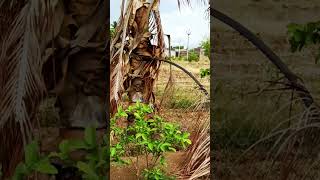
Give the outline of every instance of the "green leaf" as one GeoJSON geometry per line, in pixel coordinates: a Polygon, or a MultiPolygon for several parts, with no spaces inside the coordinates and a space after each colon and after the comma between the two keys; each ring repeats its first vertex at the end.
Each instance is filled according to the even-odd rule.
{"type": "Polygon", "coordinates": [[[136,139],[139,139],[137,138],[142,137],[142,133],[137,133],[136,135],[136,139]]]}
{"type": "Polygon", "coordinates": [[[190,145],[192,143],[190,139],[186,139],[185,142],[190,145]]]}
{"type": "Polygon", "coordinates": [[[147,139],[147,138],[146,134],[138,133],[136,135],[136,139],[139,139],[137,138],[142,137],[142,138],[145,142],[147,139]]]}
{"type": "Polygon", "coordinates": [[[89,166],[89,164],[79,161],[77,164],[78,169],[86,174],[88,178],[97,179],[99,178],[95,171],[94,171],[92,167],[89,166]]]}
{"type": "Polygon", "coordinates": [[[160,159],[160,164],[162,165],[166,165],[165,159],[164,156],[161,156],[160,159]]]}
{"type": "Polygon", "coordinates": [[[97,146],[96,129],[93,127],[87,127],[85,130],[85,138],[84,136],[85,141],[91,148],[95,148],[97,146]]]}
{"type": "Polygon", "coordinates": [[[117,115],[120,117],[127,117],[128,116],[127,113],[123,110],[121,106],[117,108],[119,109],[118,110],[117,115]]]}
{"type": "Polygon", "coordinates": [[[15,170],[15,172],[13,176],[13,180],[21,180],[28,175],[29,171],[28,173],[29,170],[28,170],[26,165],[24,163],[20,163],[20,165],[19,163],[15,170]]]}
{"type": "Polygon", "coordinates": [[[60,153],[54,152],[50,152],[48,156],[50,158],[56,157],[60,157],[60,153]]]}
{"type": "Polygon", "coordinates": [[[116,152],[116,148],[110,148],[110,156],[113,157],[115,156],[116,152]]]}
{"type": "Polygon", "coordinates": [[[154,146],[152,143],[149,143],[147,144],[150,151],[152,151],[154,146]]]}
{"type": "Polygon", "coordinates": [[[73,151],[83,149],[88,149],[87,145],[86,144],[83,140],[79,140],[73,139],[75,140],[69,140],[70,146],[70,151],[73,151]]]}
{"type": "Polygon", "coordinates": [[[69,153],[70,145],[69,140],[63,140],[59,145],[59,150],[63,153],[69,153]]]}
{"type": "Polygon", "coordinates": [[[140,114],[135,112],[134,115],[136,119],[142,119],[140,115],[140,114]]]}
{"type": "Polygon", "coordinates": [[[190,133],[185,133],[187,132],[183,133],[183,137],[184,139],[189,137],[190,135],[190,133]]]}
{"type": "Polygon", "coordinates": [[[167,147],[170,147],[172,145],[169,143],[163,143],[163,145],[162,143],[160,147],[161,151],[165,152],[167,147]]]}
{"type": "Polygon", "coordinates": [[[42,159],[38,162],[37,163],[34,169],[38,172],[45,174],[57,174],[58,172],[56,168],[51,164],[48,158],[43,158],[45,159],[42,159]]]}
{"type": "Polygon", "coordinates": [[[39,158],[39,149],[38,145],[36,141],[32,141],[31,143],[26,146],[25,151],[25,162],[27,166],[31,166],[37,162],[39,158]]]}
{"type": "Polygon", "coordinates": [[[176,149],[172,147],[168,147],[168,151],[169,150],[173,152],[176,152],[176,149]]]}

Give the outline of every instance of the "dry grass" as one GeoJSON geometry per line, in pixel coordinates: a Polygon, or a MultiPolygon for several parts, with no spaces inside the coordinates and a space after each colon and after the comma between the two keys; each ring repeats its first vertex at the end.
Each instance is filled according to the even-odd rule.
{"type": "MultiPolygon", "coordinates": [[[[310,122],[310,109],[305,109],[295,92],[288,90],[279,90],[262,92],[262,89],[268,85],[267,81],[278,79],[279,75],[276,70],[271,64],[265,63],[266,59],[256,50],[252,46],[237,35],[233,34],[233,39],[224,38],[224,49],[220,46],[216,48],[215,61],[214,65],[217,71],[215,73],[214,96],[215,102],[214,107],[215,121],[213,121],[214,127],[216,145],[214,151],[216,155],[215,160],[215,177],[218,179],[302,179],[306,177],[310,179],[317,179],[318,175],[318,160],[316,159],[318,150],[318,133],[315,129],[319,124],[310,125],[306,122],[310,122]],[[311,171],[303,171],[308,169],[311,171]]],[[[308,72],[319,68],[319,65],[314,65],[310,64],[308,52],[295,54],[290,54],[288,44],[284,41],[271,44],[271,47],[282,46],[280,55],[288,66],[302,78],[314,97],[320,97],[320,85],[315,75],[308,72]]],[[[276,85],[271,87],[275,89],[283,86],[276,85]]]]}

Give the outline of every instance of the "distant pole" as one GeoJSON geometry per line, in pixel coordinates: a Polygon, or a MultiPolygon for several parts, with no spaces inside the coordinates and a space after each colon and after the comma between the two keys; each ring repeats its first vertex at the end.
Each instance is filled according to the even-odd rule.
{"type": "Polygon", "coordinates": [[[188,37],[187,42],[187,62],[189,59],[189,37],[191,34],[190,28],[189,30],[188,28],[187,32],[186,32],[188,37]]]}
{"type": "Polygon", "coordinates": [[[170,35],[166,35],[168,36],[169,46],[169,57],[171,60],[171,39],[170,35]]]}

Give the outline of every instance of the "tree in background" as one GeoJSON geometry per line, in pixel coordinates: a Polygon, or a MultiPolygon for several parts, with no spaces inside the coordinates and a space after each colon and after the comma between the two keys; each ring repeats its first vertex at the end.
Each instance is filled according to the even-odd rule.
{"type": "Polygon", "coordinates": [[[110,26],[110,33],[112,40],[115,36],[116,28],[117,27],[117,23],[115,20],[110,26]]]}
{"type": "Polygon", "coordinates": [[[200,46],[204,49],[204,55],[208,57],[209,57],[210,51],[210,39],[209,38],[201,42],[200,46]]]}

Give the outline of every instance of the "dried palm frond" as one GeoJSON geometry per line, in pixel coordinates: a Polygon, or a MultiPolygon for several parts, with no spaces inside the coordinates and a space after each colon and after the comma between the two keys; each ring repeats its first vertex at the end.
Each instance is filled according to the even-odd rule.
{"type": "MultiPolygon", "coordinates": [[[[9,163],[16,154],[10,152],[13,149],[21,149],[18,144],[22,141],[25,145],[32,137],[32,129],[33,124],[31,121],[34,111],[45,91],[45,87],[41,75],[41,70],[43,63],[42,59],[43,48],[48,41],[41,40],[47,33],[52,31],[52,21],[50,18],[57,1],[46,1],[30,0],[23,3],[19,2],[20,7],[22,7],[16,15],[12,17],[12,24],[8,32],[4,32],[2,37],[0,57],[0,71],[2,75],[0,93],[1,97],[0,108],[0,122],[1,142],[2,146],[0,158],[1,162],[9,163]]],[[[6,8],[10,9],[7,2],[2,3],[1,9],[6,8]]],[[[3,168],[7,170],[8,164],[3,168]]]]}
{"type": "MultiPolygon", "coordinates": [[[[258,176],[259,174],[263,174],[267,177],[274,173],[275,168],[281,171],[277,176],[282,179],[301,179],[307,177],[314,176],[315,168],[313,172],[309,171],[319,163],[319,152],[320,148],[319,144],[320,142],[319,129],[320,127],[319,106],[314,103],[310,107],[306,108],[299,114],[292,116],[288,119],[281,122],[266,136],[262,138],[252,145],[239,157],[238,162],[245,160],[247,161],[256,160],[252,157],[259,153],[256,153],[254,149],[261,145],[268,148],[268,152],[264,158],[265,163],[264,168],[260,170],[256,170],[255,164],[253,161],[251,166],[246,168],[255,173],[254,176],[258,176]]],[[[283,105],[275,115],[282,113],[283,109],[291,105],[289,103],[283,105]]],[[[292,99],[291,101],[296,103],[301,102],[301,97],[296,99],[292,99]]],[[[317,173],[315,177],[320,176],[317,173]]]]}
{"type": "Polygon", "coordinates": [[[124,14],[121,15],[117,24],[115,37],[112,41],[110,49],[110,63],[111,67],[110,84],[110,96],[111,112],[114,112],[117,106],[121,104],[121,98],[123,93],[128,89],[131,84],[132,79],[137,77],[143,79],[144,83],[144,91],[143,98],[147,103],[152,99],[154,82],[157,77],[159,72],[160,62],[152,59],[156,57],[161,59],[164,55],[164,39],[158,7],[159,5],[159,1],[155,0],[150,3],[147,3],[143,0],[130,0],[126,1],[122,0],[121,8],[127,3],[127,7],[124,14]],[[141,60],[146,57],[148,57],[148,61],[141,60]]]}
{"type": "Polygon", "coordinates": [[[184,163],[185,165],[180,171],[178,174],[179,179],[186,179],[191,180],[200,178],[204,178],[209,179],[210,169],[210,136],[209,132],[210,126],[210,120],[209,116],[199,120],[196,125],[195,128],[197,131],[191,140],[192,144],[189,148],[187,152],[186,159],[184,163]]]}

